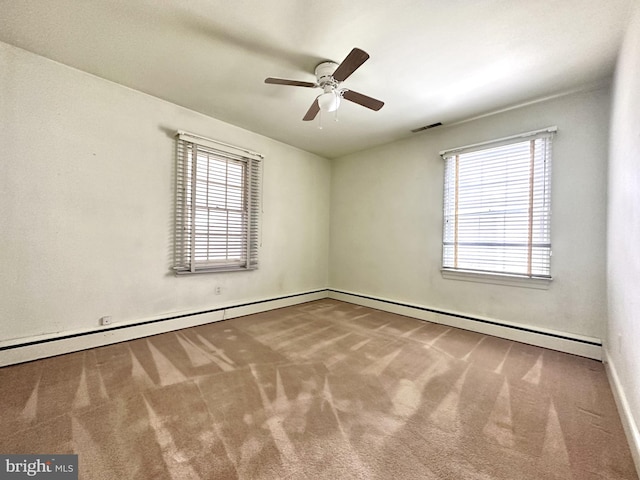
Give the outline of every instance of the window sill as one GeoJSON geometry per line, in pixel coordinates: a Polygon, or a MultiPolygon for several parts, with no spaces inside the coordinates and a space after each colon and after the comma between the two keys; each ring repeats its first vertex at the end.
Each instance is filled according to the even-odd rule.
{"type": "Polygon", "coordinates": [[[483,283],[521,287],[547,290],[551,284],[552,278],[542,278],[538,277],[534,278],[517,275],[487,273],[483,273],[466,270],[461,270],[441,269],[442,277],[446,279],[483,283]]]}
{"type": "Polygon", "coordinates": [[[246,266],[234,266],[222,267],[204,268],[206,267],[197,268],[194,272],[188,269],[178,268],[173,268],[175,276],[192,275],[204,274],[211,273],[223,273],[227,272],[248,271],[256,270],[258,265],[247,268],[246,266]]]}

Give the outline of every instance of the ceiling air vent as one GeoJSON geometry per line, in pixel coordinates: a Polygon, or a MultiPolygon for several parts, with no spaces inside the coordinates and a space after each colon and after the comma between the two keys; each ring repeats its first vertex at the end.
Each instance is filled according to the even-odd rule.
{"type": "Polygon", "coordinates": [[[436,127],[440,126],[443,124],[441,122],[437,122],[426,126],[421,127],[411,130],[412,133],[415,133],[430,129],[436,127]]]}

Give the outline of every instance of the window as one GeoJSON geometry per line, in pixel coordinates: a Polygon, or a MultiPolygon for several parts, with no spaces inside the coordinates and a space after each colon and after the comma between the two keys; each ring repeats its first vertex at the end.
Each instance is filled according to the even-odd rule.
{"type": "Polygon", "coordinates": [[[256,269],[258,265],[258,232],[260,159],[230,153],[199,137],[180,132],[177,143],[178,166],[177,171],[175,269],[177,274],[256,269]]]}
{"type": "Polygon", "coordinates": [[[508,275],[529,278],[550,279],[551,237],[550,233],[551,155],[551,141],[556,128],[552,127],[544,130],[442,152],[445,163],[443,248],[443,272],[466,272],[470,273],[508,275]]]}

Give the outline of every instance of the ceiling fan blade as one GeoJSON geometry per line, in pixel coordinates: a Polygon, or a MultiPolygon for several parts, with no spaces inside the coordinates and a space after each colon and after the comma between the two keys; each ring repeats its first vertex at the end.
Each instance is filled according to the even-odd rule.
{"type": "Polygon", "coordinates": [[[314,119],[320,110],[320,107],[317,98],[316,99],[307,112],[303,118],[303,121],[310,121],[314,119]]]}
{"type": "Polygon", "coordinates": [[[343,93],[343,98],[352,102],[356,103],[372,110],[377,111],[381,109],[384,104],[384,102],[365,95],[359,93],[352,90],[345,90],[343,93]]]}
{"type": "Polygon", "coordinates": [[[342,82],[347,78],[369,58],[368,54],[362,50],[354,47],[352,50],[338,67],[333,74],[333,78],[338,82],[342,82]]]}
{"type": "Polygon", "coordinates": [[[290,80],[285,79],[273,78],[270,77],[265,79],[264,83],[271,84],[283,85],[294,86],[314,88],[318,86],[317,84],[309,82],[290,80]]]}

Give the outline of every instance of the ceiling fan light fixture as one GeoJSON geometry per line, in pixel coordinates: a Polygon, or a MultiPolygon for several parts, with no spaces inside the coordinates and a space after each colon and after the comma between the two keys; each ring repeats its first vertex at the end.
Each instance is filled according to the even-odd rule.
{"type": "Polygon", "coordinates": [[[318,97],[318,104],[320,108],[323,112],[332,112],[338,109],[340,102],[340,96],[334,91],[330,92],[326,92],[322,94],[318,97]]]}

